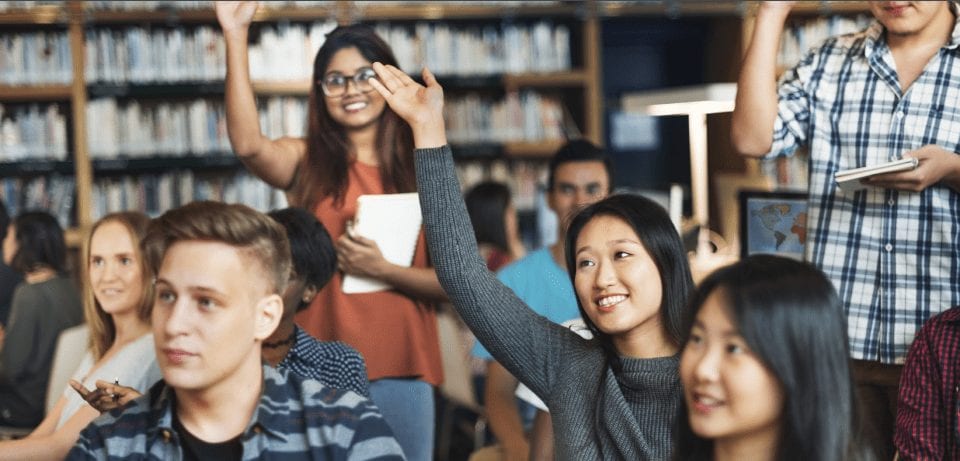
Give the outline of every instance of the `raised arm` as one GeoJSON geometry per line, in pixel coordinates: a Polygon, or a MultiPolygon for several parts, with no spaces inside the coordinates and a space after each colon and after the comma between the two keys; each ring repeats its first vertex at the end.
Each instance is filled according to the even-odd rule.
{"type": "Polygon", "coordinates": [[[478,338],[497,360],[539,395],[547,393],[556,369],[561,363],[560,357],[567,347],[579,347],[581,339],[572,332],[534,313],[488,269],[479,254],[475,238],[461,193],[450,149],[446,145],[442,114],[443,94],[433,75],[424,70],[425,88],[397,69],[376,63],[374,67],[381,81],[372,84],[383,95],[393,110],[410,124],[414,134],[418,188],[429,250],[440,282],[458,312],[478,338]]]}
{"type": "Polygon", "coordinates": [[[759,6],[751,41],[747,50],[739,76],[735,107],[732,117],[731,138],[734,149],[744,155],[758,157],[768,153],[771,147],[778,104],[776,84],[776,59],[784,24],[793,2],[766,1],[759,6]]]}
{"type": "Polygon", "coordinates": [[[286,190],[291,186],[297,168],[306,151],[306,144],[302,138],[283,138],[272,140],[263,135],[259,122],[255,98],[250,77],[247,41],[250,23],[257,8],[257,1],[217,1],[215,5],[216,15],[222,29],[226,45],[227,61],[225,92],[225,105],[228,135],[233,149],[238,157],[251,172],[272,186],[286,190]]]}

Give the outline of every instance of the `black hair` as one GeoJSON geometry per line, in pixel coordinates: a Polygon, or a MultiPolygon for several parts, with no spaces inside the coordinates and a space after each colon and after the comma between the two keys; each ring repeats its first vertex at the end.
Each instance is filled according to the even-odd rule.
{"type": "Polygon", "coordinates": [[[608,181],[608,189],[605,193],[611,193],[613,186],[612,163],[610,158],[604,150],[589,141],[582,139],[570,140],[558,150],[550,160],[548,167],[549,172],[548,177],[547,190],[552,191],[554,187],[556,170],[563,164],[573,162],[581,162],[598,161],[603,163],[608,181]]]}
{"type": "MultiPolygon", "coordinates": [[[[662,297],[660,309],[661,321],[668,339],[679,347],[684,337],[683,321],[688,299],[694,287],[686,253],[679,235],[665,210],[658,204],[641,196],[625,194],[615,194],[586,207],[576,214],[570,224],[566,238],[565,254],[567,269],[572,282],[576,277],[576,243],[579,235],[588,222],[599,216],[611,216],[621,219],[632,228],[657,267],[661,279],[662,297]]],[[[618,363],[618,355],[614,349],[611,336],[600,330],[589,318],[578,296],[578,307],[582,318],[614,364],[618,363]]]]}
{"type": "MultiPolygon", "coordinates": [[[[294,273],[298,277],[303,277],[306,282],[314,285],[318,291],[327,284],[336,270],[337,264],[337,257],[333,242],[326,228],[315,216],[302,208],[293,207],[272,211],[267,214],[284,227],[290,244],[290,249],[294,273]]],[[[296,308],[297,313],[309,305],[302,302],[296,308]]]]}
{"type": "MultiPolygon", "coordinates": [[[[850,367],[845,317],[838,295],[824,274],[809,264],[772,255],[755,255],[718,270],[705,279],[691,299],[686,326],[687,337],[697,314],[709,296],[715,291],[725,298],[726,305],[740,335],[762,363],[779,381],[786,396],[782,416],[782,431],[778,445],[776,460],[824,460],[870,459],[869,453],[857,453],[860,428],[850,367]]],[[[674,458],[678,460],[707,460],[713,458],[713,441],[699,437],[692,432],[685,403],[678,414],[674,458]]]]}
{"type": "Polygon", "coordinates": [[[33,211],[20,214],[13,221],[13,226],[17,247],[15,254],[11,256],[11,268],[25,274],[43,268],[50,268],[61,274],[65,271],[66,249],[63,230],[55,218],[47,212],[41,211],[33,211]]]}
{"type": "Polygon", "coordinates": [[[505,184],[492,181],[485,181],[477,184],[466,193],[464,198],[466,206],[478,243],[486,243],[491,244],[506,252],[509,247],[504,217],[511,200],[511,194],[509,189],[505,184]]]}
{"type": "MultiPolygon", "coordinates": [[[[324,42],[315,56],[313,67],[313,83],[308,98],[307,143],[307,153],[299,166],[290,191],[292,203],[310,210],[314,209],[317,203],[328,197],[332,197],[335,203],[342,203],[347,187],[349,166],[352,161],[352,145],[345,128],[332,118],[327,109],[324,95],[319,86],[334,55],[341,50],[354,48],[370,63],[378,62],[400,67],[389,45],[367,25],[355,24],[338,27],[326,35],[324,42]]],[[[387,104],[377,123],[376,138],[374,144],[381,178],[385,192],[415,192],[416,186],[413,159],[414,144],[411,128],[387,104]]]]}

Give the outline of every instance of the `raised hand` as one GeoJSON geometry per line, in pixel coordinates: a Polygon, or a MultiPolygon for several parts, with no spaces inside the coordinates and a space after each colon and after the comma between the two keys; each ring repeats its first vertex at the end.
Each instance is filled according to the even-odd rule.
{"type": "Polygon", "coordinates": [[[254,1],[216,1],[214,6],[217,18],[224,32],[230,32],[240,30],[245,30],[249,27],[258,6],[258,2],[254,1]]]}
{"type": "Polygon", "coordinates": [[[443,115],[443,90],[432,73],[425,68],[422,74],[426,86],[419,84],[398,68],[380,63],[373,63],[373,68],[379,78],[370,80],[371,84],[384,98],[392,110],[408,123],[413,131],[415,144],[417,148],[440,147],[446,143],[443,115]]]}

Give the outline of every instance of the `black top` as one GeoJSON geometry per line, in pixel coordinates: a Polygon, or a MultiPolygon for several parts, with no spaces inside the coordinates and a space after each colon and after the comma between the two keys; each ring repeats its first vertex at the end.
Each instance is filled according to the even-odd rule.
{"type": "Polygon", "coordinates": [[[184,461],[225,460],[234,460],[241,461],[243,449],[240,439],[241,435],[239,434],[235,437],[226,441],[217,443],[208,443],[196,437],[185,428],[180,421],[176,411],[174,411],[172,421],[174,430],[176,431],[181,440],[182,453],[184,461]]]}

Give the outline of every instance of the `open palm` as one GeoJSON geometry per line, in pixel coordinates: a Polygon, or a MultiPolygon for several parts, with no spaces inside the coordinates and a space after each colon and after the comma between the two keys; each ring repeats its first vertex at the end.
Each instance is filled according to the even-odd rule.
{"type": "Polygon", "coordinates": [[[254,1],[217,1],[214,6],[217,18],[223,30],[228,31],[247,28],[251,22],[258,6],[258,2],[254,1]]]}
{"type": "Polygon", "coordinates": [[[422,126],[442,121],[443,105],[443,89],[429,70],[424,69],[423,78],[426,86],[419,84],[408,75],[396,67],[379,63],[374,63],[373,68],[377,74],[377,80],[371,80],[371,84],[385,99],[392,110],[413,127],[422,126]]]}

